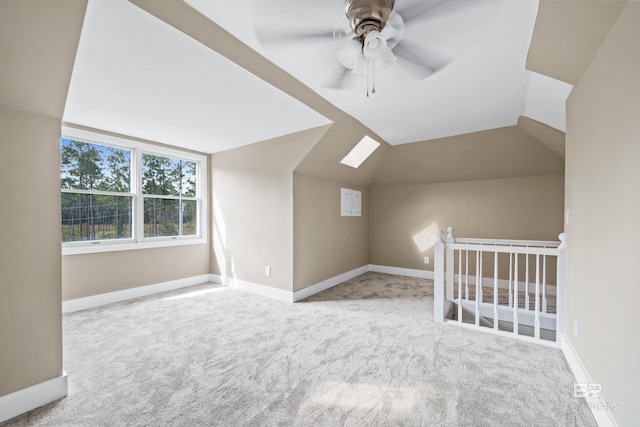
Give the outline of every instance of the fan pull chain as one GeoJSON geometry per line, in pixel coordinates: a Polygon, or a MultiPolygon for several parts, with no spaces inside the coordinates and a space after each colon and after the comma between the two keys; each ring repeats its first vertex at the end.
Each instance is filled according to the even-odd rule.
{"type": "Polygon", "coordinates": [[[372,95],[376,93],[375,86],[375,65],[373,60],[368,60],[367,63],[367,89],[366,96],[370,98],[370,92],[372,95]],[[371,87],[371,91],[369,90],[371,87]]]}
{"type": "Polygon", "coordinates": [[[370,66],[371,62],[369,59],[367,62],[367,66],[366,85],[366,90],[367,88],[366,94],[367,98],[369,98],[370,76],[370,66]]]}
{"type": "Polygon", "coordinates": [[[371,62],[372,82],[372,94],[374,94],[376,93],[375,86],[375,61],[372,60],[371,62]]]}

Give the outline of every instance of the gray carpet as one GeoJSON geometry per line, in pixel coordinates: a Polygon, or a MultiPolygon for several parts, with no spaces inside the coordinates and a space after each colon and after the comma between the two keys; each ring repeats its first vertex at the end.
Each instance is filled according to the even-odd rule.
{"type": "Polygon", "coordinates": [[[560,350],[433,322],[433,286],[429,281],[370,272],[299,303],[288,304],[234,289],[208,284],[64,316],[65,367],[69,374],[70,394],[67,398],[7,422],[2,426],[130,426],[134,425],[227,426],[596,426],[584,400],[573,398],[573,378],[560,350]]]}

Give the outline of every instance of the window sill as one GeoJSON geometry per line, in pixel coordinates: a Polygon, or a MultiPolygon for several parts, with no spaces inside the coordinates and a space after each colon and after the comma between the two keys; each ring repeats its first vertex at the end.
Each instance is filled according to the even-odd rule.
{"type": "Polygon", "coordinates": [[[66,244],[62,244],[62,256],[97,253],[136,250],[171,247],[190,245],[207,244],[206,238],[194,237],[192,238],[159,238],[156,240],[146,240],[142,242],[136,242],[132,241],[124,243],[120,242],[101,241],[98,243],[66,244]]]}

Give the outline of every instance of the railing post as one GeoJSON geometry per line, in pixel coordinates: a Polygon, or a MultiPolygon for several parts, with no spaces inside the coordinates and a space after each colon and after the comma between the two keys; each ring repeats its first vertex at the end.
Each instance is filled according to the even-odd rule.
{"type": "Polygon", "coordinates": [[[561,243],[558,248],[557,267],[556,290],[556,342],[559,348],[561,348],[563,343],[562,341],[565,331],[566,301],[566,257],[567,239],[565,233],[562,233],[558,236],[561,243]]]}
{"type": "Polygon", "coordinates": [[[444,230],[438,230],[436,234],[436,239],[434,247],[434,321],[439,322],[444,322],[444,308],[445,262],[444,256],[445,256],[444,230]]]}
{"type": "Polygon", "coordinates": [[[447,230],[446,244],[447,243],[445,259],[446,259],[446,277],[445,275],[446,281],[445,298],[452,301],[454,297],[455,270],[454,265],[455,253],[454,248],[448,245],[455,243],[454,228],[450,226],[447,230]]]}

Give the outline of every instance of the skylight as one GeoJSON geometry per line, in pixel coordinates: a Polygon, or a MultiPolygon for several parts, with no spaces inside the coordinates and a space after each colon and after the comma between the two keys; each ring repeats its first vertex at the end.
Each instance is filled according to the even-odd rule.
{"type": "Polygon", "coordinates": [[[370,136],[365,135],[363,139],[342,159],[340,163],[354,168],[358,168],[379,146],[381,144],[369,137],[370,136]]]}

